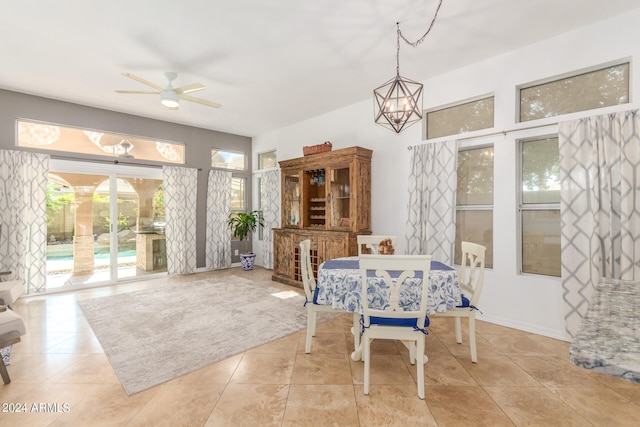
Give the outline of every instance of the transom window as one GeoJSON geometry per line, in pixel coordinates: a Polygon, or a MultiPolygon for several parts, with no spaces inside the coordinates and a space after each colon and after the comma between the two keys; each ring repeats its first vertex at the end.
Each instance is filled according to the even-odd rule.
{"type": "Polygon", "coordinates": [[[426,113],[425,118],[426,138],[429,139],[451,135],[494,127],[494,97],[490,96],[475,100],[461,103],[451,106],[434,110],[426,113]]]}
{"type": "Polygon", "coordinates": [[[520,110],[519,121],[522,122],[576,112],[629,103],[629,62],[618,65],[612,66],[555,80],[540,84],[530,85],[521,88],[519,92],[520,110]]]}
{"type": "Polygon", "coordinates": [[[258,169],[264,169],[276,167],[277,165],[276,150],[262,153],[258,153],[258,169]]]}
{"type": "Polygon", "coordinates": [[[118,159],[136,159],[181,164],[185,164],[185,145],[176,143],[102,131],[83,129],[45,123],[17,120],[17,146],[26,147],[42,150],[49,150],[110,157],[118,159]]]}
{"type": "Polygon", "coordinates": [[[245,153],[227,150],[212,149],[211,154],[211,166],[215,168],[225,169],[232,170],[245,170],[247,169],[245,153]]]}

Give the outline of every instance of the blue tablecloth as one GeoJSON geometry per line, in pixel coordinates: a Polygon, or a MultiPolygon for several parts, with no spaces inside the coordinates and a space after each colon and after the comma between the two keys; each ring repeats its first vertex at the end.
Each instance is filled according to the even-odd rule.
{"type": "MultiPolygon", "coordinates": [[[[317,288],[315,298],[317,304],[329,305],[337,309],[344,309],[348,311],[362,313],[361,296],[361,274],[357,257],[329,260],[323,263],[318,269],[317,288]]],[[[456,269],[436,261],[432,261],[429,276],[429,296],[427,306],[427,314],[451,310],[461,304],[461,298],[456,269]]],[[[422,290],[422,277],[417,277],[408,283],[401,291],[401,298],[400,305],[416,310],[422,290]]],[[[388,289],[381,279],[370,277],[368,281],[369,297],[372,302],[379,301],[388,301],[388,289]]]]}

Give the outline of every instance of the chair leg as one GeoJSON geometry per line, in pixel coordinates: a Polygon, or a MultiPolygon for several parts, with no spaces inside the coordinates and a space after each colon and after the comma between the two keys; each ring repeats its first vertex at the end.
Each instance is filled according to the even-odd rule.
{"type": "Polygon", "coordinates": [[[409,343],[408,341],[409,356],[410,364],[412,364],[412,365],[416,363],[416,347],[415,342],[411,341],[409,343]]]}
{"type": "Polygon", "coordinates": [[[364,367],[364,394],[369,396],[370,376],[370,368],[371,364],[370,349],[370,344],[371,340],[370,340],[365,332],[362,338],[364,347],[363,351],[364,367]]]}
{"type": "Polygon", "coordinates": [[[311,319],[312,317],[312,323],[311,328],[312,336],[314,336],[316,335],[317,317],[317,313],[314,309],[310,310],[312,314],[311,319]]]}
{"type": "Polygon", "coordinates": [[[361,333],[360,316],[362,316],[358,313],[354,313],[353,316],[353,325],[352,332],[354,336],[354,352],[358,352],[360,348],[361,344],[361,333]]]}
{"type": "MultiPolygon", "coordinates": [[[[423,335],[416,340],[416,345],[415,345],[417,353],[416,357],[417,357],[416,363],[417,367],[417,374],[418,394],[419,398],[424,400],[425,396],[424,371],[424,366],[425,362],[424,358],[425,348],[425,339],[423,335]]],[[[411,347],[414,347],[413,343],[411,347]]]]}
{"type": "MultiPolygon", "coordinates": [[[[6,348],[11,346],[21,341],[20,338],[20,333],[17,331],[12,331],[0,335],[0,350],[6,349],[6,348]]],[[[0,375],[4,383],[5,384],[9,384],[11,381],[8,371],[1,353],[0,355],[0,375]]],[[[10,352],[11,348],[9,348],[10,352]]]]}
{"type": "Polygon", "coordinates": [[[462,342],[462,336],[461,323],[461,319],[460,317],[456,317],[454,318],[455,324],[455,328],[456,342],[459,344],[463,343],[462,342]]]}
{"type": "Polygon", "coordinates": [[[469,315],[469,339],[470,345],[471,359],[472,363],[477,363],[477,350],[476,345],[475,322],[475,314],[469,315]]]}
{"type": "Polygon", "coordinates": [[[309,354],[311,352],[311,348],[312,338],[315,334],[316,314],[315,310],[310,307],[308,308],[307,323],[306,341],[305,348],[305,353],[309,354]]]}
{"type": "Polygon", "coordinates": [[[2,361],[0,357],[0,374],[3,380],[4,384],[9,384],[11,381],[6,367],[3,360],[2,361]]]}

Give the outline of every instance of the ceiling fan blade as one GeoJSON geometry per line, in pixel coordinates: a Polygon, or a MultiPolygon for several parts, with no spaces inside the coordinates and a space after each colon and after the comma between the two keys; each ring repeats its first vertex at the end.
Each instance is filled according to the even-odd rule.
{"type": "Polygon", "coordinates": [[[153,88],[161,92],[162,88],[162,87],[154,83],[148,81],[142,78],[137,76],[130,73],[121,73],[125,76],[144,84],[153,88]]]}
{"type": "Polygon", "coordinates": [[[207,88],[205,86],[199,83],[194,83],[192,84],[183,86],[176,88],[173,89],[176,93],[180,95],[194,92],[202,90],[207,88]]]}
{"type": "Polygon", "coordinates": [[[189,101],[201,104],[207,106],[215,108],[220,108],[221,104],[195,97],[187,95],[179,95],[179,98],[189,101]]]}
{"type": "Polygon", "coordinates": [[[116,90],[114,91],[118,93],[129,94],[158,94],[161,92],[157,91],[140,91],[122,90],[116,90]]]}

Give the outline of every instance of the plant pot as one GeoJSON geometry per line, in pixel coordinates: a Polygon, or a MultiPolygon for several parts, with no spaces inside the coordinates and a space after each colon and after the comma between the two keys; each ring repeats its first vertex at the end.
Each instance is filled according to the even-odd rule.
{"type": "Polygon", "coordinates": [[[250,254],[240,254],[240,258],[242,267],[244,271],[252,270],[254,265],[256,254],[252,253],[248,253],[250,254]]]}

